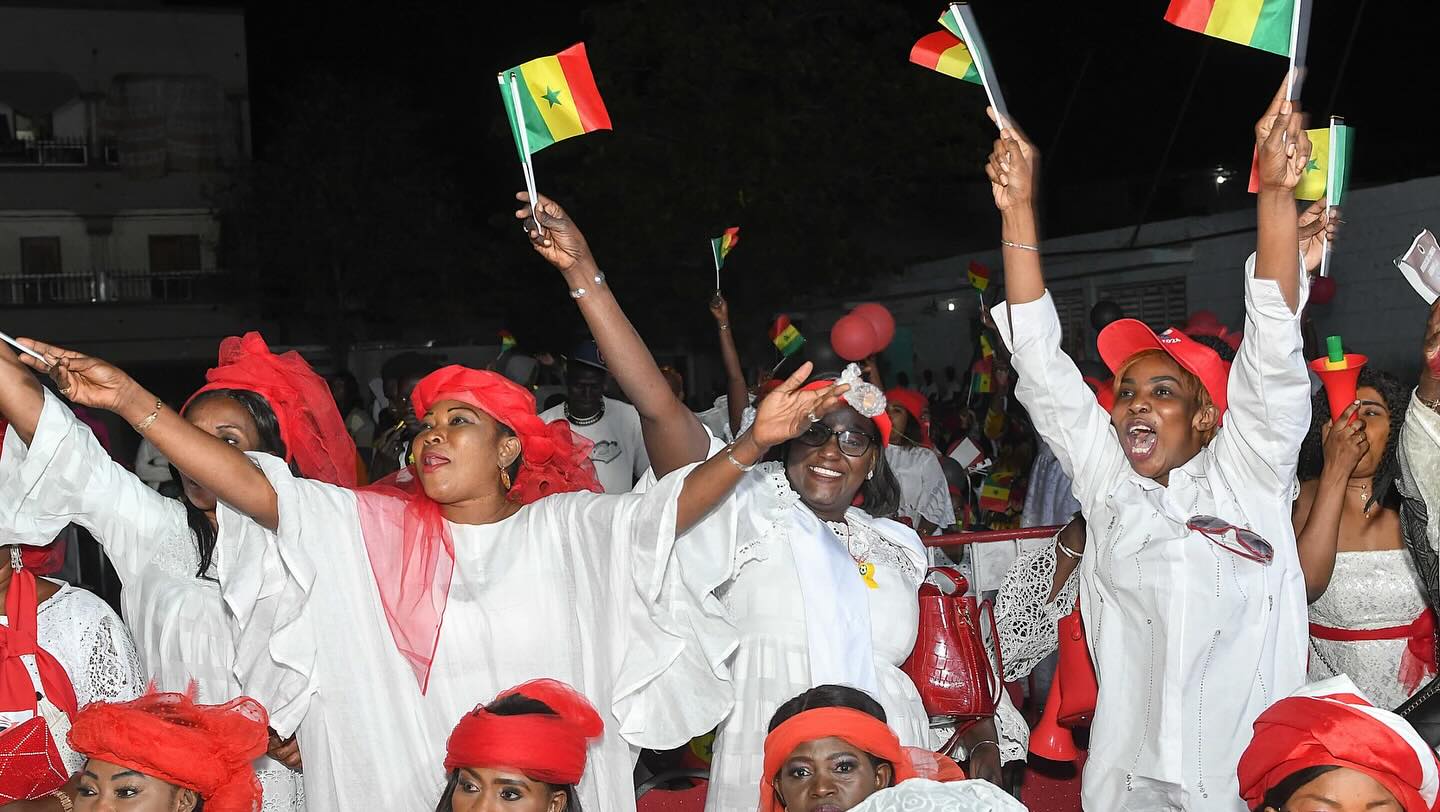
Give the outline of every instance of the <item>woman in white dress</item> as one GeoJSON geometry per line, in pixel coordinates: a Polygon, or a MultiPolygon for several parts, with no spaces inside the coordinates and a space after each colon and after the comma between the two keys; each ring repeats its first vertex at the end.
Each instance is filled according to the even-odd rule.
{"type": "Polygon", "coordinates": [[[1355,401],[1332,425],[1323,393],[1314,399],[1315,422],[1301,455],[1301,488],[1294,509],[1294,520],[1309,600],[1310,630],[1309,680],[1315,681],[1347,674],[1379,708],[1397,708],[1427,679],[1435,675],[1435,624],[1416,565],[1405,544],[1399,510],[1397,450],[1409,396],[1393,376],[1367,366],[1360,374],[1355,401]]]}
{"type": "MultiPolygon", "coordinates": [[[[123,585],[122,607],[141,654],[147,676],[163,691],[184,693],[194,680],[201,704],[222,704],[242,694],[234,669],[234,642],[213,559],[217,533],[216,496],[191,478],[182,476],[184,501],[164,497],[110,458],[90,431],[56,397],[35,384],[29,372],[6,350],[7,362],[0,365],[0,412],[15,425],[0,467],[0,526],[20,541],[32,544],[51,537],[71,521],[88,529],[105,550],[123,585]]],[[[307,475],[346,485],[354,485],[354,449],[325,383],[296,353],[274,356],[257,333],[222,342],[219,365],[208,373],[209,381],[183,409],[187,421],[243,451],[264,451],[291,459],[307,475]]],[[[255,765],[265,790],[265,812],[304,809],[301,775],[268,756],[255,765]]],[[[272,754],[300,766],[294,742],[275,741],[272,754]]]]}
{"type": "MultiPolygon", "coordinates": [[[[728,636],[721,620],[707,617],[667,563],[676,537],[728,494],[746,467],[838,406],[840,388],[800,391],[808,364],[768,398],[754,426],[723,455],[665,477],[647,494],[600,496],[586,445],[562,422],[541,424],[530,392],[495,374],[451,366],[426,377],[411,397],[425,428],[415,441],[416,468],[397,485],[358,492],[298,477],[280,460],[265,454],[246,455],[188,423],[119,370],[95,358],[31,342],[49,360],[51,375],[72,400],[118,413],[140,429],[178,468],[219,496],[221,530],[217,558],[222,589],[238,626],[236,671],[247,692],[269,708],[273,728],[285,735],[297,729],[310,810],[432,809],[441,791],[444,740],[455,719],[504,687],[542,676],[562,680],[583,693],[603,714],[607,733],[591,750],[591,768],[577,790],[587,808],[610,810],[633,808],[632,746],[669,748],[713,728],[729,707],[729,695],[713,682],[722,665],[705,643],[728,636]]],[[[544,201],[541,220],[549,236],[565,216],[557,205],[544,201]]],[[[577,299],[604,282],[594,264],[577,263],[574,271],[590,283],[577,299]]],[[[541,249],[562,249],[544,236],[541,249]]]]}

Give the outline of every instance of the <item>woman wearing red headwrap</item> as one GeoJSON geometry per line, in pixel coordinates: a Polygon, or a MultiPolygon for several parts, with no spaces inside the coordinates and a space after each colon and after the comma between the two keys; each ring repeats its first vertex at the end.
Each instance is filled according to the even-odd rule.
{"type": "Polygon", "coordinates": [[[1239,789],[1247,807],[1257,812],[1431,812],[1440,808],[1440,765],[1435,754],[1406,720],[1391,712],[1372,706],[1348,677],[1342,675],[1311,684],[1270,706],[1254,722],[1254,737],[1240,758],[1238,770],[1239,789]]]}
{"type": "Polygon", "coordinates": [[[988,781],[966,781],[965,773],[954,761],[925,749],[903,747],[893,730],[887,724],[884,708],[864,692],[841,685],[822,685],[804,692],[780,706],[769,723],[759,797],[759,812],[841,812],[865,808],[887,808],[886,799],[903,786],[907,801],[898,807],[917,812],[928,810],[955,812],[1023,812],[1024,807],[988,781]]]}
{"type": "Polygon", "coordinates": [[[954,524],[954,513],[944,473],[929,436],[929,404],[924,395],[913,389],[896,387],[886,391],[887,410],[892,423],[892,439],[885,451],[887,461],[900,486],[900,507],[896,515],[908,520],[921,537],[932,535],[938,529],[954,524]]]}
{"type": "Polygon", "coordinates": [[[266,711],[253,700],[243,696],[223,705],[197,705],[192,694],[151,693],[132,701],[118,704],[97,703],[86,706],[77,716],[69,735],[73,747],[88,758],[80,775],[74,809],[86,812],[122,809],[131,812],[251,812],[275,808],[262,802],[261,788],[251,763],[265,751],[268,739],[266,711]]]}
{"type": "MultiPolygon", "coordinates": [[[[234,642],[213,559],[218,527],[216,494],[182,473],[183,501],[163,497],[109,457],[88,428],[57,398],[42,389],[8,349],[0,352],[0,413],[14,420],[15,436],[0,463],[0,529],[20,542],[34,544],[47,540],[72,521],[84,526],[102,544],[123,585],[122,606],[150,680],[162,690],[183,691],[196,680],[200,702],[222,703],[241,694],[234,670],[234,642]]],[[[354,448],[326,384],[297,353],[273,354],[258,333],[222,341],[218,365],[207,373],[207,383],[182,408],[186,421],[242,450],[264,452],[285,459],[306,475],[344,485],[354,485],[354,448]]],[[[299,775],[279,762],[267,760],[257,765],[273,809],[301,808],[299,775]]],[[[299,766],[294,744],[277,742],[275,755],[299,766]]]]}
{"type": "Polygon", "coordinates": [[[449,366],[423,379],[411,399],[424,428],[414,442],[416,465],[387,485],[358,492],[295,476],[281,460],[262,454],[247,456],[162,407],[125,373],[97,359],[31,341],[51,366],[50,374],[74,401],[116,411],[221,501],[220,581],[228,607],[237,621],[236,672],[247,691],[265,704],[279,733],[297,731],[310,810],[417,809],[434,805],[442,783],[439,749],[456,717],[502,687],[541,675],[562,679],[584,692],[605,717],[607,733],[592,747],[593,768],[577,790],[594,809],[621,810],[632,807],[631,746],[670,748],[712,728],[729,708],[729,694],[713,686],[726,654],[696,642],[695,624],[705,623],[703,601],[668,564],[675,538],[716,505],[771,446],[787,441],[839,406],[840,387],[801,390],[808,364],[767,399],[753,428],[724,455],[666,477],[646,494],[600,496],[586,447],[564,423],[544,424],[536,417],[532,393],[496,374],[449,366]],[[679,685],[681,695],[658,690],[679,685]]]}
{"type": "Polygon", "coordinates": [[[603,720],[586,698],[570,687],[554,680],[540,679],[507,690],[490,703],[466,714],[448,737],[445,767],[450,777],[435,812],[474,812],[499,807],[516,812],[581,812],[582,807],[576,787],[585,771],[588,743],[603,734],[603,720]]]}

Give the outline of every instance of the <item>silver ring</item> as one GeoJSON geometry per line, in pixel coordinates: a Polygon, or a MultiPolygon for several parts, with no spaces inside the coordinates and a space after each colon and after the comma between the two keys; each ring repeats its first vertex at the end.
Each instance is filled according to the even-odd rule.
{"type": "Polygon", "coordinates": [[[816,423],[820,420],[812,410],[807,415],[811,423],[816,423]]]}

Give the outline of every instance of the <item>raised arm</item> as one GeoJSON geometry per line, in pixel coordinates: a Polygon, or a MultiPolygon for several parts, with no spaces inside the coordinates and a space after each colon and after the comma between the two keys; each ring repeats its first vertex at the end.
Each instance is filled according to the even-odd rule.
{"type": "MultiPolygon", "coordinates": [[[[1012,305],[1032,302],[1041,298],[1046,291],[1039,251],[1038,225],[1033,197],[1039,174],[1039,153],[1019,129],[1012,126],[1002,129],[986,166],[986,173],[991,182],[995,203],[1001,214],[1002,228],[1002,257],[1004,269],[1007,303],[1012,305]]],[[[993,109],[986,109],[992,119],[999,122],[993,109]]]]}
{"type": "Polygon", "coordinates": [[[716,322],[722,360],[726,376],[726,390],[729,425],[732,436],[738,435],[741,430],[744,412],[749,400],[749,394],[741,362],[732,332],[727,301],[718,290],[710,301],[709,309],[716,322]]]}
{"type": "Polygon", "coordinates": [[[1303,128],[1302,116],[1287,97],[1286,83],[1282,82],[1268,109],[1255,126],[1257,153],[1257,171],[1260,187],[1257,197],[1257,254],[1254,278],[1275,281],[1292,312],[1298,312],[1300,305],[1300,267],[1296,260],[1295,247],[1299,239],[1293,191],[1305,169],[1312,148],[1303,128]]]}
{"type": "Polygon", "coordinates": [[[685,532],[727,497],[748,469],[761,461],[770,448],[799,436],[814,422],[842,405],[841,395],[849,388],[845,385],[833,385],[817,390],[801,390],[814,365],[806,361],[780,386],[760,403],[754,425],[734,442],[691,471],[686,477],[679,499],[676,527],[677,536],[685,532]]]}
{"type": "MultiPolygon", "coordinates": [[[[662,476],[687,464],[705,459],[709,446],[708,434],[696,416],[674,395],[648,349],[624,313],[594,259],[585,238],[561,206],[541,194],[538,217],[544,235],[525,225],[535,250],[561,272],[617,382],[640,414],[647,453],[657,476],[662,476]]],[[[533,217],[527,192],[516,195],[523,205],[515,214],[523,222],[533,217]]]]}
{"type": "Polygon", "coordinates": [[[1359,407],[1359,402],[1351,404],[1335,422],[1322,428],[1324,463],[1319,481],[1303,484],[1292,513],[1301,567],[1305,578],[1308,602],[1313,603],[1323,595],[1332,577],[1337,549],[1340,523],[1347,485],[1358,463],[1368,453],[1369,447],[1362,421],[1349,422],[1359,407]]]}
{"type": "Polygon", "coordinates": [[[9,422],[24,443],[30,445],[39,422],[44,402],[42,387],[31,372],[7,346],[0,344],[0,417],[9,422]]]}
{"type": "Polygon", "coordinates": [[[22,343],[42,354],[48,361],[49,367],[28,356],[22,356],[22,363],[38,371],[47,371],[62,393],[73,402],[89,407],[104,409],[117,414],[148,439],[180,470],[216,495],[218,499],[272,530],[278,527],[277,495],[263,473],[241,451],[195,427],[121,370],[99,359],[32,340],[22,339],[22,343]]]}

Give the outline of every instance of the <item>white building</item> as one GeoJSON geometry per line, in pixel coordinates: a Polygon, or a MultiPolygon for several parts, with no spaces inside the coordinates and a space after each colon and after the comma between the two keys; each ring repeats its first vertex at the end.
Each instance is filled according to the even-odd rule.
{"type": "Polygon", "coordinates": [[[237,9],[180,9],[142,2],[104,4],[58,3],[0,6],[0,320],[5,331],[41,336],[80,347],[102,347],[116,361],[213,357],[217,339],[242,327],[227,276],[216,264],[219,227],[211,207],[226,170],[251,155],[244,14],[237,9]]]}

